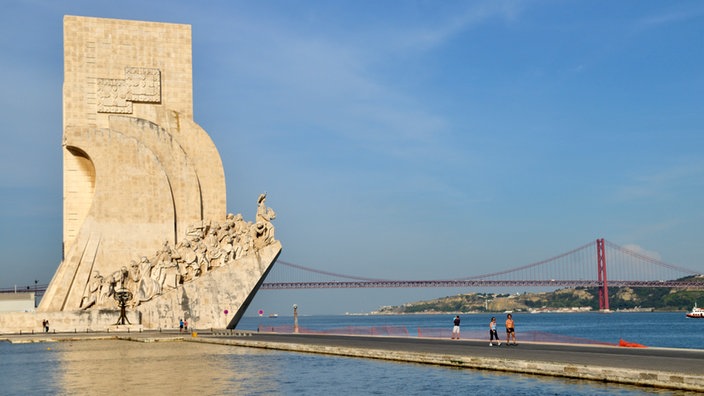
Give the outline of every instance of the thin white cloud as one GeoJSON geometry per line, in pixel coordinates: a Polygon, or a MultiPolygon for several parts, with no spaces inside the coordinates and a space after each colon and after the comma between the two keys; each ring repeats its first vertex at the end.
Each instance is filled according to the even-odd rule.
{"type": "MultiPolygon", "coordinates": [[[[639,30],[645,30],[657,28],[675,23],[680,23],[689,20],[701,18],[704,14],[704,7],[699,9],[692,10],[690,6],[687,10],[674,9],[665,13],[654,15],[648,15],[636,21],[635,27],[639,30]]],[[[678,3],[672,3],[676,5],[678,3]]]]}
{"type": "MultiPolygon", "coordinates": [[[[427,152],[432,152],[438,135],[448,126],[444,116],[428,110],[423,102],[424,98],[395,88],[381,75],[372,69],[380,58],[388,57],[387,49],[395,46],[394,39],[386,35],[376,35],[374,44],[366,46],[361,38],[311,37],[281,27],[249,22],[238,25],[229,37],[250,37],[248,41],[233,39],[233,50],[226,64],[243,83],[252,85],[247,101],[266,105],[257,107],[281,116],[268,119],[272,122],[284,115],[289,123],[311,124],[367,147],[395,147],[395,154],[401,147],[408,147],[411,152],[417,151],[416,145],[423,145],[427,152]]],[[[408,31],[404,30],[397,34],[404,37],[408,31]]],[[[435,146],[436,150],[448,150],[435,146]]]]}
{"type": "Polygon", "coordinates": [[[671,195],[671,191],[678,186],[685,185],[690,185],[693,183],[702,183],[701,180],[704,180],[704,164],[697,160],[691,161],[664,169],[652,173],[641,175],[635,178],[627,185],[620,188],[616,194],[617,199],[621,201],[630,201],[649,198],[658,199],[664,198],[671,195]]]}
{"type": "Polygon", "coordinates": [[[662,258],[661,254],[659,252],[651,251],[648,250],[636,244],[627,244],[622,246],[623,248],[636,253],[640,255],[648,257],[657,260],[661,260],[662,258]]]}
{"type": "Polygon", "coordinates": [[[415,25],[403,30],[397,30],[391,33],[389,42],[393,44],[393,49],[427,50],[438,46],[476,26],[495,18],[512,21],[520,14],[521,9],[519,3],[512,1],[489,1],[484,2],[460,3],[466,4],[466,8],[452,9],[446,13],[444,18],[437,20],[433,23],[415,25]]]}

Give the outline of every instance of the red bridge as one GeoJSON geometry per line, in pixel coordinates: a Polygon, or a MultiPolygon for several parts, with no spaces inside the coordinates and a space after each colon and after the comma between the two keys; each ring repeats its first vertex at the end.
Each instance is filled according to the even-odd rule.
{"type": "Polygon", "coordinates": [[[279,259],[260,289],[355,288],[410,288],[445,287],[599,287],[599,309],[609,310],[608,286],[619,287],[656,287],[704,289],[704,281],[697,271],[669,264],[654,258],[609,242],[599,238],[596,243],[592,242],[551,258],[534,263],[498,272],[455,279],[415,280],[397,280],[368,278],[334,273],[315,269],[280,260],[279,259]],[[607,273],[607,257],[609,265],[607,273]]]}

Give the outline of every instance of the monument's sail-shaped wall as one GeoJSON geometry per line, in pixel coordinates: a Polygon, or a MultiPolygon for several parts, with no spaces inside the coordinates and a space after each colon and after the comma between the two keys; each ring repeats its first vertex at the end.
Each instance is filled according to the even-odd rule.
{"type": "MultiPolygon", "coordinates": [[[[280,251],[280,245],[273,237],[273,212],[264,205],[265,196],[260,197],[260,213],[255,224],[230,215],[227,220],[225,178],[220,155],[209,135],[193,121],[191,29],[189,25],[66,16],[64,20],[63,160],[64,198],[63,259],[39,306],[41,312],[81,310],[115,305],[110,298],[115,289],[126,288],[133,292],[132,308],[161,307],[142,314],[156,323],[197,309],[191,301],[207,301],[214,306],[244,306],[280,251]],[[208,288],[221,288],[215,269],[247,256],[256,257],[255,273],[241,277],[233,273],[222,278],[246,280],[235,293],[208,295],[208,288]],[[192,290],[187,303],[180,302],[189,282],[210,284],[201,291],[192,290]],[[224,297],[239,300],[225,303],[212,301],[224,297]],[[159,310],[179,311],[167,314],[159,310]]],[[[217,313],[215,308],[209,308],[209,317],[217,313]]]]}

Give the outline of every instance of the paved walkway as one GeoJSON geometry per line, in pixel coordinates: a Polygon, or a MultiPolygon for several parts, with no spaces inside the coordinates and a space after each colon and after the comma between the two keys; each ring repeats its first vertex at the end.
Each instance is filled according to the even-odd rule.
{"type": "Polygon", "coordinates": [[[685,390],[704,391],[704,350],[653,348],[630,348],[607,346],[539,343],[524,342],[516,346],[489,346],[487,341],[436,339],[408,337],[390,337],[255,333],[248,336],[231,336],[223,334],[197,336],[200,342],[212,342],[243,346],[311,353],[370,358],[470,368],[584,379],[685,390]]]}

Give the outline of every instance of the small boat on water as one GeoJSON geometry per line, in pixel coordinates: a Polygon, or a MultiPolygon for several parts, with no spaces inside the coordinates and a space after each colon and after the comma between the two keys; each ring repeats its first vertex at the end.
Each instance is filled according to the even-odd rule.
{"type": "Polygon", "coordinates": [[[269,317],[270,318],[278,318],[278,314],[276,313],[272,313],[274,314],[270,314],[269,317]]]}
{"type": "Polygon", "coordinates": [[[698,308],[696,302],[691,312],[690,312],[685,315],[689,318],[697,318],[704,319],[704,308],[698,308]]]}

